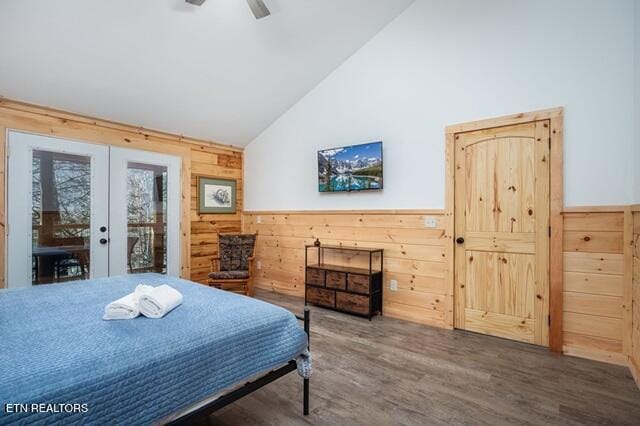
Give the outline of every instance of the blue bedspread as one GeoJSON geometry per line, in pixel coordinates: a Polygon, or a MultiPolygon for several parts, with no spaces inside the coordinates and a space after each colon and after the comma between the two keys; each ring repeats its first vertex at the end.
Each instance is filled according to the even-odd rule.
{"type": "Polygon", "coordinates": [[[156,274],[144,274],[48,285],[24,289],[0,291],[0,403],[0,423],[48,424],[55,422],[93,424],[147,424],[158,420],[263,371],[274,368],[296,358],[306,347],[306,335],[291,312],[267,303],[178,279],[156,274]],[[130,292],[140,283],[155,285],[170,284],[184,295],[183,304],[161,319],[137,318],[133,320],[105,321],[101,319],[106,304],[130,292]],[[4,408],[6,403],[88,404],[86,413],[6,414],[4,408]]]}

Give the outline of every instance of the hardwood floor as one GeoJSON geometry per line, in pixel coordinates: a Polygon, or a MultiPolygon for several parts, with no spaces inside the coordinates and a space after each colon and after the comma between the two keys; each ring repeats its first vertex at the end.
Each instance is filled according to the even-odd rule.
{"type": "MultiPolygon", "coordinates": [[[[626,368],[572,357],[553,354],[540,347],[462,331],[450,331],[383,317],[374,317],[373,322],[311,306],[312,314],[311,350],[313,354],[314,374],[311,380],[311,414],[306,418],[302,416],[302,379],[294,373],[288,375],[212,415],[209,423],[215,425],[342,425],[535,424],[636,424],[640,424],[640,393],[626,368]]],[[[298,298],[259,290],[257,297],[301,314],[304,302],[298,298]]]]}

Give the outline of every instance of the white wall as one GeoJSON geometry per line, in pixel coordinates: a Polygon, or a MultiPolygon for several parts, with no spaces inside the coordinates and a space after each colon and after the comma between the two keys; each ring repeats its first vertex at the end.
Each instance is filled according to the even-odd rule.
{"type": "Polygon", "coordinates": [[[482,0],[418,0],[251,143],[245,153],[245,206],[246,210],[444,208],[444,129],[445,125],[489,117],[558,106],[565,106],[565,205],[597,205],[630,203],[632,198],[634,116],[634,0],[605,1],[597,0],[482,0]],[[318,149],[383,139],[384,143],[385,190],[381,193],[321,194],[317,192],[316,153],[318,149]]]}

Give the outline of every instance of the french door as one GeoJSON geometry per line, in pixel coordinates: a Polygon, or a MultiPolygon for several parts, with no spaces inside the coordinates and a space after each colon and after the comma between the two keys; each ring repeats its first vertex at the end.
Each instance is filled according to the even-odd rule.
{"type": "Polygon", "coordinates": [[[177,276],[179,271],[180,158],[140,151],[72,141],[33,134],[10,131],[8,135],[7,225],[7,282],[9,288],[143,272],[158,272],[177,276]]]}
{"type": "Polygon", "coordinates": [[[110,151],[110,197],[109,210],[111,237],[110,245],[109,270],[111,275],[118,275],[126,273],[147,272],[167,273],[178,277],[180,268],[179,237],[180,211],[180,172],[181,162],[179,157],[143,151],[112,147],[110,151]]]}

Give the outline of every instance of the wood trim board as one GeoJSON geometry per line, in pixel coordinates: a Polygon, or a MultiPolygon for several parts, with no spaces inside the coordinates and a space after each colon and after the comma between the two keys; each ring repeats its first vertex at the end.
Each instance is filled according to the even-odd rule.
{"type": "Polygon", "coordinates": [[[393,214],[404,215],[442,215],[446,213],[446,209],[374,209],[372,210],[363,209],[359,210],[245,210],[244,213],[250,215],[297,215],[301,214],[312,215],[337,215],[352,214],[375,215],[388,215],[393,214]]]}
{"type": "Polygon", "coordinates": [[[447,239],[446,241],[447,263],[445,293],[448,308],[446,318],[448,328],[453,329],[456,321],[456,315],[458,312],[455,308],[455,251],[454,242],[455,220],[454,212],[455,198],[455,188],[453,179],[455,175],[455,134],[448,132],[445,135],[445,174],[446,178],[445,185],[445,215],[448,220],[448,225],[445,230],[447,239]]]}
{"type": "Polygon", "coordinates": [[[466,123],[456,124],[446,126],[445,133],[450,134],[461,133],[497,127],[508,126],[531,122],[556,119],[562,117],[564,113],[563,106],[535,111],[520,113],[496,117],[467,122],[466,123]]]}
{"type": "Polygon", "coordinates": [[[624,212],[627,207],[630,207],[626,205],[603,205],[599,206],[568,206],[563,208],[562,213],[579,213],[583,212],[587,213],[606,212],[624,212]]]}
{"type": "Polygon", "coordinates": [[[623,316],[622,318],[623,354],[628,357],[632,355],[633,324],[632,320],[633,288],[633,260],[634,232],[633,213],[630,206],[624,209],[623,256],[623,263],[624,267],[623,278],[623,291],[622,310],[623,316]]]}
{"type": "Polygon", "coordinates": [[[550,317],[549,334],[549,347],[552,352],[562,352],[563,332],[563,230],[563,176],[563,152],[564,138],[563,109],[553,111],[550,118],[550,136],[551,140],[550,163],[550,220],[551,232],[549,253],[550,257],[549,268],[550,272],[549,281],[549,313],[550,317]]]}

